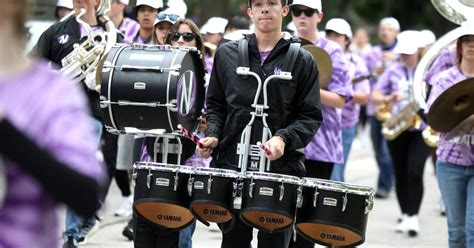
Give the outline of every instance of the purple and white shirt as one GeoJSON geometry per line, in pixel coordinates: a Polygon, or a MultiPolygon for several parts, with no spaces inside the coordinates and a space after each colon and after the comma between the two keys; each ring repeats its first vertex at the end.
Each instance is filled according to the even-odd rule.
{"type": "MultiPolygon", "coordinates": [[[[393,52],[393,51],[395,47],[396,43],[391,46],[387,48],[383,49],[381,45],[374,46],[371,52],[367,54],[364,58],[367,67],[369,71],[370,72],[374,72],[376,68],[383,67],[388,68],[392,66],[395,62],[396,61],[391,61],[383,62],[382,60],[384,51],[385,52],[393,52]]],[[[375,114],[375,104],[374,104],[370,102],[367,106],[366,111],[368,116],[374,116],[375,114]]],[[[370,82],[371,91],[373,91],[374,87],[377,82],[377,79],[371,79],[370,82]]]]}
{"type": "MultiPolygon", "coordinates": [[[[334,163],[343,163],[342,142],[342,134],[341,121],[342,109],[334,108],[323,105],[321,106],[323,117],[323,121],[321,126],[317,133],[309,144],[305,147],[305,155],[306,159],[310,160],[334,163]]],[[[349,64],[340,46],[336,43],[325,38],[319,38],[314,44],[323,49],[330,55],[333,67],[333,71],[332,78],[327,90],[342,96],[346,97],[347,101],[351,100],[352,96],[352,85],[349,76],[349,64]]]]}
{"type": "MultiPolygon", "coordinates": [[[[441,133],[440,140],[437,151],[438,160],[454,164],[465,166],[474,166],[474,133],[472,129],[469,133],[449,139],[446,139],[447,133],[441,133]]],[[[436,82],[433,86],[428,101],[428,110],[436,99],[446,90],[459,82],[469,78],[460,70],[459,66],[455,66],[437,75],[432,79],[436,82]]]]}
{"type": "Polygon", "coordinates": [[[140,27],[139,23],[134,20],[127,17],[125,17],[122,22],[117,29],[124,35],[123,43],[131,43],[137,35],[139,31],[140,27]]]}
{"type": "MultiPolygon", "coordinates": [[[[19,75],[0,79],[0,102],[6,118],[19,130],[35,142],[40,148],[44,149],[57,159],[77,171],[101,181],[105,180],[105,174],[95,156],[97,146],[93,132],[86,98],[78,84],[73,84],[70,80],[56,72],[47,69],[47,65],[42,62],[36,62],[25,72],[19,75]]],[[[34,247],[45,248],[58,247],[59,233],[57,219],[57,204],[40,186],[36,181],[6,159],[5,164],[7,181],[6,198],[2,209],[0,206],[0,247],[34,247]]]]}
{"type": "MultiPolygon", "coordinates": [[[[415,69],[406,67],[402,64],[397,62],[385,71],[379,78],[376,84],[374,89],[381,92],[386,95],[397,92],[401,94],[402,100],[392,105],[392,115],[397,113],[413,101],[413,93],[412,88],[415,69]]],[[[410,131],[419,131],[427,126],[423,123],[420,127],[420,129],[410,128],[410,131]]]]}
{"type": "MultiPolygon", "coordinates": [[[[345,54],[349,61],[349,76],[351,80],[361,77],[368,76],[369,72],[367,68],[363,59],[358,55],[353,52],[350,52],[345,54]]],[[[360,109],[360,105],[352,101],[348,101],[342,110],[342,121],[341,128],[347,128],[355,126],[359,119],[360,109]]],[[[352,84],[354,92],[360,92],[370,94],[370,84],[368,79],[352,84]]]]}
{"type": "Polygon", "coordinates": [[[434,76],[452,67],[456,64],[456,46],[450,46],[442,51],[434,61],[428,71],[423,78],[425,82],[431,85],[436,84],[436,83],[431,80],[434,76]]]}

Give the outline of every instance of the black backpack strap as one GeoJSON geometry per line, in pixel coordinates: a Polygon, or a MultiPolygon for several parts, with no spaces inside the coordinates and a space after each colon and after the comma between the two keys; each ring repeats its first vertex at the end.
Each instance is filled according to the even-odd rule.
{"type": "Polygon", "coordinates": [[[282,68],[282,71],[291,73],[293,70],[301,45],[300,43],[296,42],[292,43],[291,43],[287,53],[284,60],[286,62],[285,63],[282,68]]]}
{"type": "Polygon", "coordinates": [[[245,67],[249,68],[249,61],[248,44],[248,40],[245,38],[243,38],[239,40],[238,51],[238,66],[241,67],[245,67]]]}

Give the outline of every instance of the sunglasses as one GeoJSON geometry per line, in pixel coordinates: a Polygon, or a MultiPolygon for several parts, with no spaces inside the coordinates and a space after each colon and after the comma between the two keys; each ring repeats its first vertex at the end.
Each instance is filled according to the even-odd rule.
{"type": "Polygon", "coordinates": [[[295,17],[299,17],[302,13],[304,13],[306,17],[311,17],[315,14],[317,10],[309,8],[304,9],[296,8],[291,8],[291,12],[295,17]]]}
{"type": "Polygon", "coordinates": [[[196,35],[193,33],[186,32],[182,33],[177,32],[173,34],[171,38],[172,41],[178,41],[182,35],[184,41],[189,42],[193,41],[195,39],[196,35]]]}
{"type": "Polygon", "coordinates": [[[163,21],[167,21],[173,24],[181,18],[178,15],[172,14],[158,13],[157,16],[157,21],[159,22],[163,21]]]}

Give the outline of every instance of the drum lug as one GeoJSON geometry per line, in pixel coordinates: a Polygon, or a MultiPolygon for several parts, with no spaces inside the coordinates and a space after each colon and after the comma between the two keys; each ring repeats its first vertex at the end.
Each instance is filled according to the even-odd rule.
{"type": "Polygon", "coordinates": [[[302,191],[302,186],[300,185],[297,190],[297,208],[301,208],[303,204],[302,191]]]}
{"type": "Polygon", "coordinates": [[[176,174],[174,177],[174,186],[173,191],[177,191],[178,183],[179,176],[178,175],[179,171],[177,169],[176,174]]]}
{"type": "Polygon", "coordinates": [[[189,196],[192,196],[193,187],[194,179],[190,174],[188,181],[188,183],[187,187],[189,196]]]}
{"type": "Polygon", "coordinates": [[[347,196],[347,188],[345,191],[345,196],[343,197],[343,201],[342,212],[345,212],[347,204],[348,199],[347,196]]]}
{"type": "Polygon", "coordinates": [[[151,185],[151,181],[153,174],[152,175],[151,170],[149,170],[149,172],[147,176],[147,188],[150,189],[151,187],[150,183],[151,185]]]}
{"type": "Polygon", "coordinates": [[[211,175],[208,180],[207,188],[207,192],[210,196],[211,193],[212,185],[213,180],[211,175]]]}
{"type": "Polygon", "coordinates": [[[317,198],[319,194],[318,189],[316,186],[314,195],[313,200],[313,207],[316,207],[317,205],[317,198]]]}
{"type": "Polygon", "coordinates": [[[284,191],[285,189],[283,181],[282,184],[280,186],[280,194],[279,201],[283,201],[282,200],[284,196],[284,191]]]}
{"type": "Polygon", "coordinates": [[[249,194],[250,198],[253,198],[253,190],[255,183],[253,182],[253,178],[251,178],[251,183],[249,185],[249,194]]]}
{"type": "Polygon", "coordinates": [[[370,198],[365,200],[365,210],[364,214],[368,214],[373,208],[374,203],[373,198],[373,196],[370,196],[370,198]]]}

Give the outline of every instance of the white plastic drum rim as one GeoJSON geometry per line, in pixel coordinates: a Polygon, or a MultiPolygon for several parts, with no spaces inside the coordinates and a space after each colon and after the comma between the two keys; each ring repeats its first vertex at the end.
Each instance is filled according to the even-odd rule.
{"type": "Polygon", "coordinates": [[[375,190],[371,187],[357,185],[327,180],[315,178],[310,178],[306,177],[302,179],[304,181],[303,184],[304,187],[316,188],[336,192],[347,193],[366,196],[375,196],[375,190]]]}
{"type": "Polygon", "coordinates": [[[136,170],[144,170],[157,171],[170,172],[174,172],[172,173],[179,171],[181,166],[173,164],[158,163],[150,162],[141,162],[139,163],[134,165],[133,168],[136,170]]]}
{"type": "Polygon", "coordinates": [[[274,173],[260,172],[245,172],[243,176],[244,179],[251,179],[268,181],[275,182],[286,183],[290,184],[301,185],[302,181],[299,177],[281,174],[274,173]]]}
{"type": "Polygon", "coordinates": [[[225,169],[215,168],[205,168],[202,167],[198,168],[193,168],[192,174],[197,175],[212,176],[230,178],[239,178],[241,174],[237,171],[225,169]]]}

